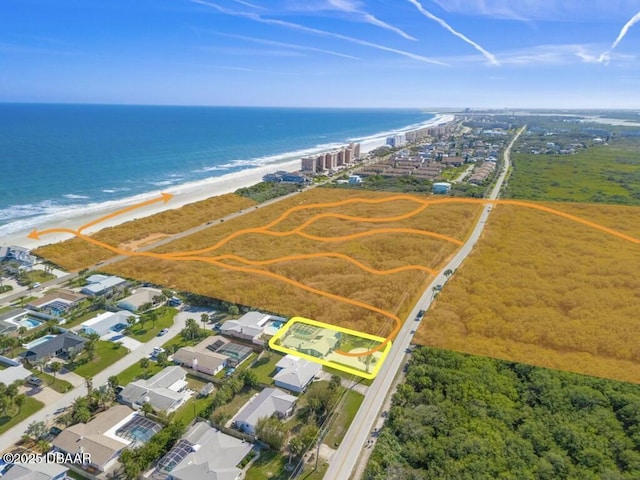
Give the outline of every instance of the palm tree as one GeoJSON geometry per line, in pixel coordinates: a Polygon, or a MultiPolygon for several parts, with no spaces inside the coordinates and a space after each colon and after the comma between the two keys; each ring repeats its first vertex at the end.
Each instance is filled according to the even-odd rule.
{"type": "Polygon", "coordinates": [[[53,373],[54,381],[55,382],[57,372],[59,372],[62,368],[62,364],[59,362],[58,361],[54,361],[49,364],[49,368],[52,373],[53,373]]]}
{"type": "Polygon", "coordinates": [[[135,316],[132,315],[127,317],[127,323],[129,326],[129,328],[133,327],[137,320],[135,316]]]}
{"type": "Polygon", "coordinates": [[[146,380],[148,371],[149,365],[150,363],[148,358],[146,357],[140,359],[139,365],[144,371],[144,377],[146,380]]]}
{"type": "Polygon", "coordinates": [[[149,414],[153,413],[154,410],[151,404],[150,403],[145,401],[142,405],[141,408],[142,411],[145,417],[149,414]]]}
{"type": "Polygon", "coordinates": [[[203,324],[203,329],[206,330],[206,324],[209,320],[209,318],[208,314],[204,313],[202,314],[201,315],[201,321],[203,324]]]}
{"type": "Polygon", "coordinates": [[[153,310],[148,313],[149,320],[150,319],[152,322],[152,328],[155,328],[155,324],[157,320],[158,316],[158,312],[155,310],[153,310]]]}
{"type": "Polygon", "coordinates": [[[51,448],[51,446],[47,440],[43,438],[42,438],[37,441],[36,445],[40,452],[44,454],[45,453],[51,448]]]}

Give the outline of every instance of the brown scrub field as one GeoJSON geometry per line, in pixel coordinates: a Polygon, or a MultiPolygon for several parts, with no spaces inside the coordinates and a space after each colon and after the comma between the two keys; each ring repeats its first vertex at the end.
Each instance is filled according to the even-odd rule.
{"type": "Polygon", "coordinates": [[[134,256],[103,268],[107,272],[266,310],[288,316],[301,316],[378,335],[389,336],[398,325],[385,311],[401,318],[406,316],[434,272],[443,266],[464,240],[481,209],[481,204],[423,204],[438,197],[430,196],[395,196],[389,193],[316,188],[167,244],[148,253],[155,256],[134,256]],[[362,203],[355,198],[378,203],[362,203]],[[308,209],[304,206],[322,204],[308,209]]]}
{"type": "MultiPolygon", "coordinates": [[[[134,250],[167,236],[179,233],[207,222],[255,205],[255,201],[233,194],[226,194],[185,205],[180,208],[166,210],[157,214],[127,222],[113,227],[105,228],[90,236],[102,242],[128,250],[134,250]]],[[[34,250],[35,254],[48,260],[68,271],[77,271],[113,257],[117,254],[96,244],[87,242],[79,238],[73,238],[63,242],[47,245],[34,250]]]]}
{"type": "MultiPolygon", "coordinates": [[[[416,335],[416,343],[474,354],[631,382],[640,381],[640,245],[581,224],[537,210],[511,205],[497,205],[490,217],[483,235],[473,252],[443,288],[416,335]]],[[[599,224],[640,239],[640,207],[558,203],[545,205],[599,224]]]]}

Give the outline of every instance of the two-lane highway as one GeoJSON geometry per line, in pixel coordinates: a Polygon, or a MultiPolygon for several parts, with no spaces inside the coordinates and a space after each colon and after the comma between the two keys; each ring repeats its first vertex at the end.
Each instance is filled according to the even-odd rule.
{"type": "MultiPolygon", "coordinates": [[[[440,285],[444,285],[447,279],[443,272],[450,270],[454,271],[459,267],[469,254],[482,233],[487,219],[493,207],[493,203],[487,203],[477,221],[472,232],[464,244],[451,260],[434,279],[423,294],[395,339],[389,354],[375,379],[369,389],[362,404],[340,446],[334,455],[325,476],[325,480],[348,480],[361,454],[384,402],[391,388],[394,378],[406,360],[406,349],[410,347],[413,336],[411,332],[419,326],[422,320],[414,321],[420,310],[428,310],[433,300],[435,288],[440,285]]],[[[510,166],[510,153],[514,144],[525,129],[524,127],[518,131],[505,150],[503,164],[495,185],[488,200],[496,200],[510,166]]]]}

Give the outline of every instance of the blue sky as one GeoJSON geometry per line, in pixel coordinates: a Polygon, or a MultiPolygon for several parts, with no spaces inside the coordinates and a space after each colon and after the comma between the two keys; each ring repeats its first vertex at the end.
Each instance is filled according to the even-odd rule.
{"type": "Polygon", "coordinates": [[[485,107],[640,108],[640,0],[99,0],[3,0],[0,4],[0,101],[210,105],[372,107],[485,107]]]}

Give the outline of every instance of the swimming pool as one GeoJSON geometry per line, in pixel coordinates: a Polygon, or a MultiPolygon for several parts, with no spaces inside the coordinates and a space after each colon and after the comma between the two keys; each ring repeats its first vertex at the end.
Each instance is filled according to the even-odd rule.
{"type": "Polygon", "coordinates": [[[23,327],[24,327],[29,330],[39,326],[42,322],[39,321],[29,317],[19,321],[18,324],[23,327]]]}
{"type": "Polygon", "coordinates": [[[36,346],[46,342],[50,340],[51,339],[57,337],[54,335],[46,335],[44,336],[39,338],[29,343],[25,344],[22,346],[28,350],[36,346]]]}

